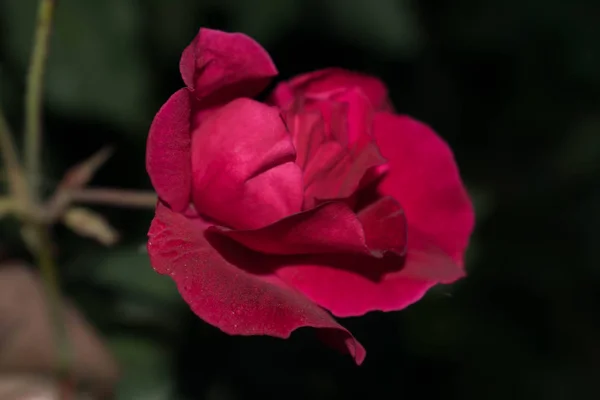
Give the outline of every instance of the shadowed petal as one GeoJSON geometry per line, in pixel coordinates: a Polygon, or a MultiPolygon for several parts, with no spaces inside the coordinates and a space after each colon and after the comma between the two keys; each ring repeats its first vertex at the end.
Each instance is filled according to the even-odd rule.
{"type": "Polygon", "coordinates": [[[359,316],[371,311],[393,311],[400,310],[421,299],[426,292],[435,284],[452,282],[464,275],[462,269],[446,254],[426,239],[424,235],[409,226],[407,254],[402,262],[396,257],[385,257],[381,259],[370,257],[339,255],[328,257],[316,256],[294,264],[289,264],[278,269],[276,275],[293,287],[299,290],[316,303],[329,310],[335,315],[341,317],[359,316]]]}
{"type": "Polygon", "coordinates": [[[406,243],[406,223],[401,207],[391,198],[382,198],[357,215],[344,202],[334,202],[326,203],[314,209],[290,216],[264,228],[256,230],[238,231],[219,228],[214,229],[251,249],[268,254],[291,255],[328,253],[333,254],[359,254],[382,258],[388,251],[400,256],[404,254],[406,243]]]}
{"type": "Polygon", "coordinates": [[[325,129],[325,124],[322,116],[319,111],[305,112],[300,112],[296,110],[288,110],[282,114],[292,137],[293,143],[296,150],[296,163],[302,170],[306,170],[308,162],[315,157],[317,152],[321,146],[325,144],[328,140],[325,129]]]}
{"type": "Polygon", "coordinates": [[[275,276],[264,272],[267,258],[247,250],[226,238],[215,236],[208,240],[205,231],[206,225],[199,220],[190,220],[159,203],[149,233],[148,250],[151,262],[157,272],[172,276],[183,298],[200,318],[229,334],[244,335],[268,335],[287,339],[293,331],[302,327],[317,327],[340,347],[344,346],[359,365],[365,357],[365,350],[351,334],[337,323],[327,312],[281,281],[275,276]],[[252,270],[263,273],[252,274],[252,270]]]}

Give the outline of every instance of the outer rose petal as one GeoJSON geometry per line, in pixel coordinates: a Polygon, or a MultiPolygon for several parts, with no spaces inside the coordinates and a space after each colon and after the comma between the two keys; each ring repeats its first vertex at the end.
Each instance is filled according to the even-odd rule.
{"type": "Polygon", "coordinates": [[[459,175],[457,166],[449,146],[426,125],[408,117],[383,112],[376,115],[374,123],[374,134],[380,149],[389,164],[389,171],[379,188],[383,194],[392,196],[399,201],[406,213],[409,224],[426,234],[438,246],[448,254],[460,265],[474,225],[474,213],[472,205],[459,175]]]}
{"type": "Polygon", "coordinates": [[[389,197],[383,198],[369,206],[358,217],[344,202],[332,202],[278,221],[262,229],[245,231],[228,230],[216,228],[217,231],[254,250],[269,254],[289,255],[310,254],[355,254],[373,256],[379,258],[390,252],[400,256],[404,254],[406,246],[406,221],[402,210],[396,201],[389,197]]]}
{"type": "Polygon", "coordinates": [[[190,45],[184,50],[180,62],[180,71],[185,84],[192,90],[198,99],[214,103],[226,102],[238,97],[253,97],[265,88],[278,72],[268,53],[256,42],[246,35],[239,33],[230,33],[202,28],[190,45]]]}
{"type": "Polygon", "coordinates": [[[256,275],[247,271],[264,271],[266,259],[222,238],[215,237],[209,242],[205,233],[206,225],[197,220],[193,222],[182,215],[173,212],[159,203],[149,233],[148,249],[151,262],[157,272],[172,276],[183,298],[200,318],[229,334],[246,335],[268,335],[287,339],[293,331],[301,327],[312,327],[322,329],[329,340],[333,340],[341,348],[343,343],[359,365],[365,359],[365,350],[351,334],[337,323],[329,314],[295,290],[291,289],[274,276],[266,274],[256,275]]]}
{"type": "Polygon", "coordinates": [[[314,257],[301,263],[292,264],[279,268],[275,274],[285,282],[299,290],[316,303],[328,309],[335,315],[341,317],[359,316],[371,311],[393,311],[400,310],[419,300],[436,283],[453,281],[464,275],[462,269],[447,255],[426,239],[423,234],[409,227],[408,236],[408,249],[402,270],[386,264],[399,262],[396,258],[373,259],[354,255],[348,256],[314,257]],[[393,272],[380,273],[387,270],[393,272]]]}
{"type": "Polygon", "coordinates": [[[191,110],[190,92],[184,88],[173,94],[157,113],[150,128],[149,135],[147,140],[146,167],[152,183],[160,198],[170,205],[176,211],[183,211],[190,204],[191,188],[191,158],[190,154],[191,144],[190,128],[191,110]]]}
{"type": "Polygon", "coordinates": [[[249,99],[237,99],[210,114],[193,133],[192,147],[193,195],[194,203],[198,212],[232,228],[239,229],[253,229],[265,226],[301,210],[303,198],[302,183],[302,170],[294,163],[295,151],[289,134],[277,109],[249,99]]]}
{"type": "Polygon", "coordinates": [[[288,108],[297,96],[310,98],[314,99],[325,100],[340,91],[349,89],[353,87],[359,88],[367,97],[375,109],[388,109],[387,89],[384,84],[376,78],[358,73],[338,68],[329,68],[300,75],[287,82],[280,83],[274,90],[271,100],[278,106],[288,108]]]}

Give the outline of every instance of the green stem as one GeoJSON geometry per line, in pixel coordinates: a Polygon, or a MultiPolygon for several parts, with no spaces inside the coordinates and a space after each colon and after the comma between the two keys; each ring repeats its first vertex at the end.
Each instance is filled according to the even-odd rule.
{"type": "Polygon", "coordinates": [[[32,51],[27,79],[25,103],[25,164],[32,200],[37,203],[39,199],[39,190],[42,138],[41,127],[42,105],[43,82],[53,18],[57,0],[40,0],[38,12],[33,51],[32,51]]]}
{"type": "Polygon", "coordinates": [[[66,325],[58,274],[53,254],[53,248],[49,233],[48,227],[41,224],[32,225],[38,241],[39,247],[37,253],[37,261],[44,285],[49,305],[51,321],[54,331],[54,337],[57,348],[57,358],[58,356],[57,368],[58,376],[61,382],[70,381],[70,369],[72,358],[70,343],[66,325]]]}
{"type": "MultiPolygon", "coordinates": [[[[49,42],[55,8],[58,0],[39,0],[36,30],[27,79],[25,102],[25,166],[29,188],[29,198],[31,202],[31,207],[37,207],[40,202],[40,172],[42,141],[42,100],[44,76],[49,47],[49,42]]],[[[25,229],[29,230],[33,238],[32,249],[35,253],[47,296],[57,353],[57,365],[59,378],[64,387],[68,387],[69,378],[72,358],[71,347],[65,322],[64,311],[58,278],[58,274],[53,254],[53,248],[49,232],[49,226],[39,221],[25,221],[25,229]]]]}
{"type": "Polygon", "coordinates": [[[125,208],[154,209],[158,199],[156,193],[149,191],[142,191],[121,189],[105,188],[84,188],[67,191],[70,200],[76,203],[81,203],[107,205],[125,208]]]}
{"type": "Polygon", "coordinates": [[[8,181],[10,196],[13,200],[18,202],[25,207],[28,198],[27,193],[26,183],[24,179],[22,168],[20,164],[16,147],[14,142],[12,133],[10,129],[7,121],[1,109],[0,110],[0,154],[3,159],[8,181]]]}

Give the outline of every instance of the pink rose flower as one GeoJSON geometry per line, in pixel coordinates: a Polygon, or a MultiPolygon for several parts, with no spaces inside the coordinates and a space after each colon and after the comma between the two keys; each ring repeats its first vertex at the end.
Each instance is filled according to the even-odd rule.
{"type": "Polygon", "coordinates": [[[268,105],[250,99],[265,88],[278,71],[262,46],[243,34],[203,29],[181,55],[180,70],[186,87],[176,92],[157,113],[150,129],[147,148],[147,170],[160,200],[149,232],[148,251],[155,271],[173,277],[183,298],[200,318],[229,334],[264,335],[286,338],[299,327],[313,327],[325,341],[350,353],[360,365],[366,352],[356,339],[332,317],[358,316],[373,310],[397,311],[420,299],[435,283],[450,283],[463,276],[463,257],[474,223],[473,210],[448,145],[426,125],[392,111],[384,85],[375,78],[337,69],[312,72],[277,86],[268,105]]]}

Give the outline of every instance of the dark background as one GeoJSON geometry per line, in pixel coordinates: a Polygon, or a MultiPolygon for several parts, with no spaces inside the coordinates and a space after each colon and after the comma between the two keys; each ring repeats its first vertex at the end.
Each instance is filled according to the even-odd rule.
{"type": "MultiPolygon", "coordinates": [[[[179,55],[201,26],[246,32],[268,49],[284,78],[321,67],[340,66],[379,76],[387,83],[396,109],[429,123],[450,143],[477,209],[477,227],[467,259],[468,278],[452,286],[436,287],[424,300],[403,311],[342,321],[366,347],[368,355],[362,367],[318,342],[310,332],[299,331],[286,341],[263,337],[229,337],[192,316],[168,279],[154,274],[141,248],[153,213],[99,208],[124,236],[119,246],[109,250],[60,228],[57,232],[64,289],[103,335],[124,369],[118,399],[398,399],[402,398],[477,399],[590,399],[599,397],[600,359],[600,268],[597,250],[600,216],[600,2],[591,0],[457,0],[453,1],[363,0],[60,0],[47,75],[44,188],[51,189],[65,169],[108,143],[116,146],[116,153],[92,184],[151,189],[144,167],[145,136],[154,114],[173,92],[183,86],[178,69],[179,55]]],[[[0,0],[0,90],[10,121],[19,129],[26,66],[31,44],[36,2],[32,0],[0,0]]],[[[0,224],[0,240],[13,256],[21,252],[12,224],[0,224]]]]}

